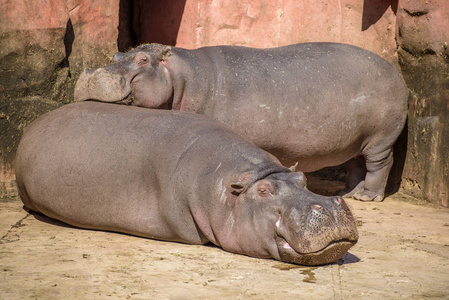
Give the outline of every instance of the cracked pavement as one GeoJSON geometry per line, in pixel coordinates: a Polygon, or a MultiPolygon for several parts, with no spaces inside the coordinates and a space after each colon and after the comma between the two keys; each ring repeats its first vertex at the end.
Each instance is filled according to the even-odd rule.
{"type": "MultiPolygon", "coordinates": [[[[257,259],[225,252],[219,248],[211,246],[199,246],[157,241],[115,233],[78,229],[36,214],[30,214],[22,208],[20,200],[10,198],[0,202],[0,299],[56,299],[60,298],[81,299],[288,299],[295,297],[302,299],[447,299],[449,295],[449,210],[431,206],[413,198],[397,193],[380,203],[368,203],[346,200],[356,217],[359,227],[360,241],[338,263],[319,267],[307,267],[288,264],[272,260],[257,259]]],[[[335,182],[320,181],[321,185],[331,185],[335,182]]]]}

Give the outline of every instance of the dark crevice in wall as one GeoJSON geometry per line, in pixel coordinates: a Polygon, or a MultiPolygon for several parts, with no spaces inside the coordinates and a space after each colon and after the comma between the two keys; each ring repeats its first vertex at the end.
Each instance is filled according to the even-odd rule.
{"type": "MultiPolygon", "coordinates": [[[[402,177],[404,170],[406,158],[406,154],[408,145],[408,119],[400,135],[395,143],[393,147],[393,165],[388,177],[386,189],[386,194],[387,196],[395,193],[400,190],[402,177]]],[[[411,95],[408,96],[411,97],[411,95]]]]}
{"type": "MultiPolygon", "coordinates": [[[[69,68],[69,57],[70,56],[72,51],[72,47],[75,37],[74,32],[73,25],[70,18],[67,22],[66,28],[66,32],[64,36],[64,41],[63,39],[65,50],[65,57],[58,67],[62,68],[69,68]]],[[[69,77],[71,77],[70,70],[71,69],[69,69],[68,74],[69,77]]]]}
{"type": "Polygon", "coordinates": [[[124,52],[140,44],[147,43],[157,43],[174,46],[176,42],[185,6],[186,0],[156,0],[152,1],[142,0],[121,0],[119,7],[119,20],[117,44],[119,52],[124,52]]]}
{"type": "Polygon", "coordinates": [[[134,0],[121,0],[119,4],[119,21],[118,30],[117,47],[120,52],[125,52],[130,49],[138,45],[135,33],[133,29],[133,18],[134,0]]]}
{"type": "Polygon", "coordinates": [[[420,51],[413,51],[406,46],[404,45],[400,45],[401,49],[414,57],[420,57],[428,55],[436,55],[436,52],[432,49],[428,48],[420,51]]]}
{"type": "Polygon", "coordinates": [[[428,14],[428,12],[426,11],[418,11],[414,12],[408,11],[408,10],[404,8],[404,11],[409,15],[413,17],[417,17],[428,14]]]}
{"type": "Polygon", "coordinates": [[[395,15],[398,8],[398,0],[364,0],[362,19],[362,31],[366,30],[371,26],[378,22],[390,6],[393,11],[395,15]]]}

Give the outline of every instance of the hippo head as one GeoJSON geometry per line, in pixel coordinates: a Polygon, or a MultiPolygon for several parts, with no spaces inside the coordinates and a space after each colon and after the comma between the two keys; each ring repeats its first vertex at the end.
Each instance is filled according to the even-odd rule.
{"type": "Polygon", "coordinates": [[[173,89],[170,75],[167,69],[163,63],[170,55],[170,47],[157,44],[151,44],[147,45],[142,45],[126,53],[116,53],[111,64],[99,69],[86,69],[80,76],[76,84],[74,94],[75,101],[93,100],[105,102],[115,102],[129,104],[151,108],[167,108],[172,97],[173,93],[173,89]]]}
{"type": "Polygon", "coordinates": [[[243,253],[249,253],[259,247],[252,255],[262,257],[261,253],[268,252],[270,257],[286,262],[304,265],[320,265],[334,262],[341,258],[358,240],[358,234],[354,217],[342,197],[326,197],[315,194],[307,190],[305,186],[305,176],[300,172],[292,172],[290,173],[276,173],[250,184],[245,192],[245,184],[238,183],[233,185],[234,188],[240,188],[242,192],[238,197],[240,206],[235,209],[241,213],[237,220],[250,219],[249,223],[235,224],[243,234],[238,234],[241,239],[237,242],[243,253]]]}

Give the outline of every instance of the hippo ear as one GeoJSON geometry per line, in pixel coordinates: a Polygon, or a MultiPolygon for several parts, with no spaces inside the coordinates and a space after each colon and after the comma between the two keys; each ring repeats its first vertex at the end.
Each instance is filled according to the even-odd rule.
{"type": "Polygon", "coordinates": [[[171,48],[170,46],[166,46],[165,49],[164,48],[161,52],[161,55],[159,59],[160,61],[164,61],[168,60],[168,59],[171,55],[171,48]]]}
{"type": "Polygon", "coordinates": [[[256,183],[256,187],[258,195],[263,198],[271,197],[275,193],[275,189],[274,185],[270,180],[266,179],[262,179],[256,183]]]}
{"type": "Polygon", "coordinates": [[[138,68],[147,66],[150,62],[150,58],[145,52],[141,51],[134,56],[134,62],[137,66],[138,68]]]}
{"type": "Polygon", "coordinates": [[[289,168],[290,171],[295,172],[296,170],[297,165],[298,167],[298,162],[295,163],[295,164],[290,167],[289,168]]]}
{"type": "Polygon", "coordinates": [[[304,173],[300,171],[296,172],[294,172],[294,180],[301,188],[305,188],[306,190],[307,183],[307,179],[304,173]]]}

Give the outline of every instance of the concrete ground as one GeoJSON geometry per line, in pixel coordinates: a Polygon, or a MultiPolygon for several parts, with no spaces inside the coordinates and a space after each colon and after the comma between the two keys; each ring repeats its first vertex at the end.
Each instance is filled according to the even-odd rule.
{"type": "MultiPolygon", "coordinates": [[[[319,267],[307,267],[288,264],[272,260],[257,259],[226,252],[219,248],[211,246],[197,246],[157,241],[115,233],[86,230],[70,227],[42,216],[26,213],[19,199],[7,199],[0,202],[0,299],[291,299],[295,298],[304,299],[449,299],[449,210],[430,206],[418,200],[397,193],[380,203],[369,203],[347,200],[356,217],[359,227],[360,241],[338,263],[319,267]]],[[[318,185],[332,188],[335,182],[320,181],[318,185]]]]}

